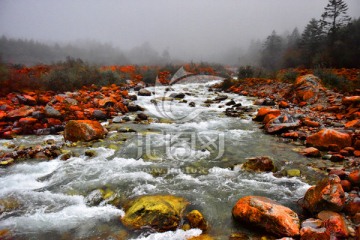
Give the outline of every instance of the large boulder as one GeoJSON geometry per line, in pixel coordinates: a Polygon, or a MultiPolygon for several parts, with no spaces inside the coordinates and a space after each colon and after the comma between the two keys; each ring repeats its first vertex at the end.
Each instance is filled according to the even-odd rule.
{"type": "Polygon", "coordinates": [[[232,214],[235,219],[239,221],[258,226],[268,232],[282,237],[287,236],[291,237],[299,235],[300,225],[300,221],[297,214],[293,211],[287,207],[283,206],[272,200],[265,197],[253,196],[247,196],[238,200],[238,201],[232,210],[232,214]]]}
{"type": "Polygon", "coordinates": [[[310,104],[314,104],[318,100],[319,96],[320,84],[320,79],[312,74],[306,74],[308,75],[299,76],[296,80],[291,90],[288,94],[288,97],[293,99],[294,103],[306,102],[310,104]]]}
{"type": "Polygon", "coordinates": [[[345,195],[344,191],[342,187],[340,178],[336,175],[330,175],[318,182],[316,186],[309,188],[305,194],[302,205],[307,210],[312,213],[317,213],[324,210],[328,210],[338,212],[342,210],[345,204],[345,195]]]}
{"type": "Polygon", "coordinates": [[[66,124],[64,132],[64,138],[65,140],[74,141],[89,141],[104,138],[107,133],[107,131],[98,121],[84,120],[71,120],[66,124]]]}
{"type": "Polygon", "coordinates": [[[125,216],[121,220],[124,225],[130,229],[136,230],[149,227],[158,231],[163,231],[174,230],[178,227],[181,222],[183,212],[188,204],[188,203],[184,198],[175,196],[167,195],[156,195],[154,196],[142,196],[137,198],[129,203],[128,206],[125,206],[125,216]]]}
{"type": "Polygon", "coordinates": [[[336,145],[341,149],[345,148],[346,147],[350,147],[352,144],[352,140],[350,135],[346,133],[342,133],[338,131],[331,129],[323,129],[318,132],[307,137],[306,139],[306,143],[308,146],[312,146],[317,148],[320,149],[327,149],[331,145],[336,145]]]}

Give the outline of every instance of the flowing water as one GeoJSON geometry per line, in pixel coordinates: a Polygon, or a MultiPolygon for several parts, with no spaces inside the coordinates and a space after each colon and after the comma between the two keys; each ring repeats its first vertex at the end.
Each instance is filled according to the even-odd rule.
{"type": "MultiPolygon", "coordinates": [[[[119,219],[124,213],[121,207],[117,208],[105,201],[96,206],[86,205],[86,196],[96,189],[109,189],[121,202],[134,197],[147,194],[170,194],[184,197],[191,203],[188,209],[198,209],[203,213],[210,226],[209,234],[218,239],[227,239],[232,232],[247,231],[232,220],[231,209],[239,198],[248,195],[266,196],[298,211],[296,201],[303,196],[309,185],[299,178],[276,177],[271,173],[250,173],[233,166],[244,162],[246,158],[258,156],[270,156],[279,170],[294,168],[300,169],[304,175],[311,176],[312,172],[307,167],[309,160],[291,150],[297,146],[282,142],[276,137],[263,134],[258,125],[251,121],[251,117],[239,118],[226,117],[224,103],[232,99],[246,107],[252,105],[251,99],[233,94],[227,94],[229,98],[222,102],[205,106],[204,101],[217,97],[216,93],[207,91],[207,84],[174,85],[170,91],[165,91],[166,87],[147,88],[157,94],[151,97],[139,96],[136,103],[146,109],[145,113],[156,120],[149,124],[136,124],[132,123],[118,124],[122,128],[131,128],[138,132],[120,133],[128,139],[116,150],[108,145],[110,141],[112,145],[119,143],[114,141],[119,133],[111,130],[106,140],[93,145],[90,149],[97,153],[94,157],[85,156],[84,152],[88,147],[72,147],[80,154],[65,161],[58,159],[47,161],[28,160],[0,170],[0,199],[9,199],[17,203],[13,210],[0,214],[0,229],[10,229],[15,239],[184,239],[202,233],[197,228],[189,231],[178,230],[174,232],[156,233],[126,232],[119,219]],[[185,92],[187,103],[177,100],[154,103],[154,98],[177,92],[185,92]],[[196,107],[190,107],[188,102],[194,102],[196,107]]],[[[44,137],[26,136],[13,140],[14,143],[28,145],[41,143],[50,138],[59,144],[63,142],[62,136],[50,136],[44,137]]],[[[2,140],[0,145],[2,150],[7,148],[2,146],[10,140],[2,140]]]]}

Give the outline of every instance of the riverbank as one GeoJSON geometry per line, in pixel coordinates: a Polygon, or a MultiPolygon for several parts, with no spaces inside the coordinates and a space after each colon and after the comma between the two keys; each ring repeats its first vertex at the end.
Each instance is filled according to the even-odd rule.
{"type": "MultiPolygon", "coordinates": [[[[319,204],[315,201],[310,200],[306,203],[302,202],[301,205],[310,212],[310,216],[317,219],[319,225],[314,224],[314,219],[306,220],[302,223],[303,228],[301,233],[302,239],[312,238],[317,239],[333,236],[349,238],[349,228],[354,236],[359,236],[359,219],[360,203],[359,199],[360,175],[360,96],[355,94],[359,93],[359,89],[353,89],[352,93],[334,91],[323,86],[321,80],[310,73],[297,78],[293,84],[269,79],[246,79],[238,81],[224,91],[246,96],[250,96],[259,98],[253,103],[260,106],[254,121],[258,122],[265,133],[275,135],[283,139],[290,144],[299,144],[305,146],[295,150],[301,154],[314,160],[309,167],[329,175],[329,179],[336,177],[336,181],[325,179],[314,188],[306,193],[303,201],[307,202],[309,198],[316,198],[312,191],[319,191],[327,185],[336,192],[341,188],[339,195],[346,199],[329,200],[342,202],[339,207],[332,213],[326,213],[326,219],[333,218],[334,222],[329,225],[338,226],[336,230],[326,227],[322,221],[325,213],[318,213],[323,209],[330,211],[331,207],[323,207],[325,203],[319,204]],[[318,229],[325,226],[324,230],[318,229]],[[341,211],[340,215],[335,214],[341,211]]],[[[334,191],[325,197],[334,198],[334,191]]]]}

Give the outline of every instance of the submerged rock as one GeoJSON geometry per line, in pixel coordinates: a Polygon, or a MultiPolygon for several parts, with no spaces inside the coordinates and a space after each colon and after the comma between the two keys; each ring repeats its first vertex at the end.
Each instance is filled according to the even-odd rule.
{"type": "Polygon", "coordinates": [[[249,158],[242,166],[242,168],[249,171],[266,172],[270,172],[275,171],[275,167],[272,160],[268,157],[264,156],[265,157],[261,157],[249,158]]]}
{"type": "Polygon", "coordinates": [[[76,141],[88,141],[100,139],[104,138],[107,133],[107,131],[100,123],[96,121],[86,120],[71,120],[66,124],[64,132],[64,139],[66,140],[75,142],[76,141]]]}
{"type": "Polygon", "coordinates": [[[235,220],[258,226],[268,232],[282,237],[287,236],[291,237],[299,235],[300,225],[300,221],[296,213],[290,209],[277,203],[274,201],[265,197],[255,196],[247,196],[238,200],[238,201],[232,210],[232,214],[235,220]]]}
{"type": "Polygon", "coordinates": [[[124,225],[129,228],[134,230],[149,227],[147,228],[152,228],[158,231],[162,231],[175,230],[179,226],[182,219],[182,214],[188,203],[184,198],[168,195],[157,195],[155,196],[143,196],[139,197],[132,201],[129,205],[125,207],[125,216],[121,220],[124,225]]]}
{"type": "Polygon", "coordinates": [[[188,220],[191,227],[192,228],[198,228],[202,230],[202,231],[206,231],[208,228],[208,224],[201,212],[198,211],[198,210],[194,210],[192,211],[186,215],[187,220],[188,220]]]}
{"type": "Polygon", "coordinates": [[[140,89],[138,93],[139,96],[151,96],[151,92],[146,89],[142,88],[144,89],[140,89]]]}

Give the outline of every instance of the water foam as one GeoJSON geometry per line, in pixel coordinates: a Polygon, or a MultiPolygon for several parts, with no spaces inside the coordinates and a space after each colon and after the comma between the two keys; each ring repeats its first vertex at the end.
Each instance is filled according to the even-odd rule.
{"type": "Polygon", "coordinates": [[[148,235],[150,236],[135,238],[137,239],[130,239],[133,240],[170,240],[168,239],[175,240],[185,240],[201,235],[202,231],[199,229],[192,229],[185,231],[181,229],[179,229],[173,232],[170,231],[161,233],[155,233],[148,235]]]}

